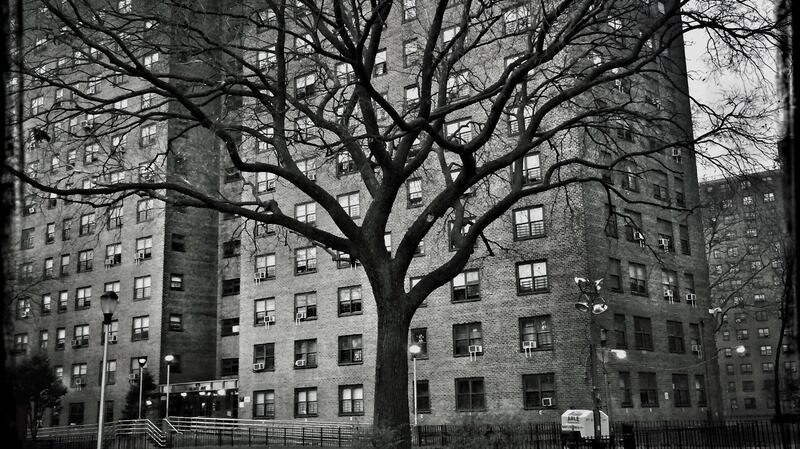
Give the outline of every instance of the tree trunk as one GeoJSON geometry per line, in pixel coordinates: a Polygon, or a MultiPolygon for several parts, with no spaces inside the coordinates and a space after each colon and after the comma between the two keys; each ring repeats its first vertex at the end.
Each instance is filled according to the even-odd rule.
{"type": "Polygon", "coordinates": [[[373,439],[372,443],[374,447],[398,449],[407,449],[411,447],[411,439],[409,414],[407,337],[410,319],[405,317],[400,305],[396,300],[383,301],[388,307],[379,307],[374,404],[373,439]]]}

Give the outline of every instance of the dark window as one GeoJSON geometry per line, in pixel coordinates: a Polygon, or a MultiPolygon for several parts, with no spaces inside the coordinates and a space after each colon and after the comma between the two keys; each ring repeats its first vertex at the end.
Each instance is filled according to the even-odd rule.
{"type": "Polygon", "coordinates": [[[675,407],[690,407],[691,405],[689,391],[689,379],[687,374],[672,374],[672,380],[674,387],[674,403],[675,407]]]}
{"type": "Polygon", "coordinates": [[[482,355],[483,351],[482,344],[482,330],[480,322],[453,325],[453,353],[455,357],[464,356],[473,356],[482,355]]]}
{"type": "Polygon", "coordinates": [[[621,407],[633,407],[632,391],[631,380],[631,376],[629,372],[619,372],[619,376],[618,378],[620,391],[621,395],[620,399],[621,403],[621,407]]]}
{"type": "Polygon", "coordinates": [[[480,378],[463,378],[455,379],[456,405],[456,411],[480,411],[485,410],[485,399],[484,380],[481,376],[480,378]]]}
{"type": "Polygon", "coordinates": [[[84,424],[84,402],[78,403],[69,403],[69,425],[80,425],[84,424]]]}
{"type": "Polygon", "coordinates": [[[548,407],[552,407],[556,405],[555,396],[555,382],[553,373],[545,374],[531,374],[522,376],[523,384],[523,401],[525,409],[548,407]]]}
{"type": "Polygon", "coordinates": [[[428,359],[427,336],[427,328],[415,328],[411,330],[411,339],[412,343],[415,343],[420,346],[420,353],[415,357],[418,359],[428,359]]]}
{"type": "Polygon", "coordinates": [[[649,318],[641,317],[634,317],[634,325],[635,349],[642,350],[653,351],[652,332],[651,321],[649,318]]]}
{"type": "Polygon", "coordinates": [[[183,331],[183,323],[181,314],[170,314],[169,316],[168,329],[171,331],[183,331]]]}
{"type": "Polygon", "coordinates": [[[363,363],[363,346],[362,335],[356,335],[340,336],[338,339],[338,364],[358,364],[363,363]]]}
{"type": "Polygon", "coordinates": [[[607,285],[610,291],[617,292],[622,292],[621,267],[621,262],[619,259],[609,258],[608,269],[608,280],[607,285]]]}
{"type": "Polygon", "coordinates": [[[416,394],[417,404],[417,413],[430,413],[431,410],[430,393],[428,380],[418,380],[416,385],[417,389],[416,394]]]}
{"type": "Polygon", "coordinates": [[[239,318],[237,317],[235,318],[225,319],[221,320],[221,336],[223,337],[228,336],[239,335],[239,318]]]}
{"type": "Polygon", "coordinates": [[[648,292],[646,273],[646,268],[644,265],[635,263],[629,263],[629,278],[630,290],[632,294],[647,296],[648,292]]]}
{"type": "Polygon", "coordinates": [[[615,344],[615,348],[620,349],[625,349],[628,347],[626,331],[626,318],[624,314],[614,314],[614,328],[615,344]]]}
{"type": "Polygon", "coordinates": [[[171,250],[178,252],[186,252],[185,241],[185,237],[183,234],[171,233],[171,250]]]}
{"type": "Polygon", "coordinates": [[[233,239],[223,243],[223,257],[227,258],[230,257],[235,257],[241,254],[241,239],[233,239]]]}
{"type": "Polygon", "coordinates": [[[681,322],[675,321],[667,321],[668,350],[672,353],[685,353],[685,348],[683,326],[681,322]]]}
{"type": "Polygon", "coordinates": [[[606,212],[606,219],[605,232],[606,236],[614,238],[618,238],[618,223],[616,210],[615,206],[607,205],[606,212]]]}
{"type": "Polygon", "coordinates": [[[642,407],[658,407],[658,390],[656,378],[656,373],[646,372],[638,372],[639,381],[640,401],[642,407]]]}
{"type": "Polygon", "coordinates": [[[224,182],[227,183],[235,182],[241,179],[241,174],[236,167],[226,167],[225,172],[224,178],[224,182]]]}
{"type": "Polygon", "coordinates": [[[225,358],[227,359],[222,359],[221,364],[221,376],[233,376],[238,375],[239,367],[239,358],[225,358]]]}
{"type": "Polygon", "coordinates": [[[238,295],[240,291],[240,278],[235,278],[233,279],[224,279],[222,285],[222,296],[238,295]]]}
{"type": "Polygon", "coordinates": [[[180,291],[184,290],[183,283],[183,274],[179,273],[170,273],[170,282],[169,286],[171,291],[172,290],[180,291]]]}

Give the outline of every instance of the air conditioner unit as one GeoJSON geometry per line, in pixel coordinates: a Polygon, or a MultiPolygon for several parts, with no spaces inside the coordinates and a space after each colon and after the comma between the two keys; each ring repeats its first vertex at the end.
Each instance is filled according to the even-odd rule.
{"type": "Polygon", "coordinates": [[[686,301],[689,302],[695,302],[696,300],[696,294],[692,293],[688,293],[687,295],[686,293],[686,301]]]}
{"type": "Polygon", "coordinates": [[[109,338],[109,342],[112,343],[117,343],[118,339],[118,336],[116,335],[111,335],[109,338]]]}
{"type": "Polygon", "coordinates": [[[134,259],[137,264],[142,262],[145,258],[145,251],[143,250],[137,250],[136,254],[134,258],[134,259]]]}
{"type": "Polygon", "coordinates": [[[665,287],[664,292],[664,297],[674,298],[674,294],[672,290],[670,289],[666,289],[665,287]]]}
{"type": "Polygon", "coordinates": [[[542,397],[542,406],[545,407],[551,407],[552,405],[552,398],[548,397],[544,397],[543,399],[542,397]]]}
{"type": "Polygon", "coordinates": [[[700,353],[701,351],[701,345],[697,344],[693,344],[692,346],[691,344],[691,352],[696,353],[700,353]]]}
{"type": "Polygon", "coordinates": [[[300,360],[296,360],[295,362],[295,366],[298,367],[304,367],[306,364],[306,360],[302,360],[302,359],[300,360]]]}
{"type": "Polygon", "coordinates": [[[115,263],[115,259],[113,258],[106,258],[104,263],[106,267],[113,266],[115,263]]]}
{"type": "Polygon", "coordinates": [[[641,232],[635,231],[633,233],[633,239],[637,241],[644,241],[645,239],[644,235],[641,232]]]}
{"type": "Polygon", "coordinates": [[[469,353],[474,354],[483,352],[482,347],[481,345],[469,345],[468,349],[469,353]]]}
{"type": "Polygon", "coordinates": [[[265,369],[265,364],[263,363],[254,363],[253,366],[253,371],[261,371],[265,369]]]}
{"type": "Polygon", "coordinates": [[[531,341],[523,341],[523,344],[522,342],[523,349],[536,349],[537,347],[537,341],[533,340],[529,340],[531,341]]]}
{"type": "Polygon", "coordinates": [[[129,380],[132,381],[138,380],[139,374],[137,373],[130,373],[128,377],[129,380]]]}
{"type": "Polygon", "coordinates": [[[259,270],[254,273],[254,281],[258,282],[267,278],[267,274],[266,270],[259,270]]]}
{"type": "Polygon", "coordinates": [[[75,386],[79,386],[83,384],[83,382],[82,378],[78,377],[74,378],[74,380],[75,386]]]}
{"type": "Polygon", "coordinates": [[[302,311],[304,312],[297,312],[296,315],[296,320],[305,320],[307,316],[306,312],[302,311]]]}
{"type": "Polygon", "coordinates": [[[81,344],[81,340],[77,339],[72,339],[71,342],[72,346],[75,347],[80,346],[81,344]]]}
{"type": "MultiPolygon", "coordinates": [[[[34,214],[36,211],[36,207],[31,205],[26,207],[26,213],[29,214],[34,214]]],[[[36,178],[35,176],[31,176],[31,178],[36,178]]]]}
{"type": "Polygon", "coordinates": [[[27,318],[29,316],[29,312],[27,311],[22,311],[20,315],[20,318],[27,318]]]}
{"type": "Polygon", "coordinates": [[[664,250],[668,252],[670,244],[670,239],[666,238],[659,238],[658,241],[659,246],[664,250]]]}
{"type": "Polygon", "coordinates": [[[313,181],[316,180],[316,172],[309,172],[307,175],[307,177],[308,179],[313,181]]]}
{"type": "Polygon", "coordinates": [[[268,325],[272,323],[275,323],[276,319],[277,318],[273,315],[266,315],[264,318],[264,322],[267,326],[268,325]]]}

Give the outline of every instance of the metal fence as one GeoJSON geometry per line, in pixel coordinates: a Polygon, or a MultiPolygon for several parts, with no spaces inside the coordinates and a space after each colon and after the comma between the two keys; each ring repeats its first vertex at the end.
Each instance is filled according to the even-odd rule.
{"type": "MultiPolygon", "coordinates": [[[[369,425],[359,426],[337,423],[289,421],[172,418],[159,427],[147,420],[110,423],[104,430],[104,449],[159,449],[165,447],[298,447],[303,446],[352,448],[361,438],[370,439],[371,429],[369,425]]],[[[603,448],[626,449],[730,449],[738,448],[757,449],[800,449],[800,422],[778,424],[767,420],[746,421],[670,421],[615,423],[612,437],[599,442],[603,448]]],[[[429,425],[415,427],[412,432],[412,445],[428,449],[561,449],[565,448],[586,449],[594,447],[591,441],[564,440],[559,423],[528,423],[512,425],[429,425]]],[[[96,447],[96,426],[72,426],[42,430],[33,449],[92,449],[96,447]]]]}

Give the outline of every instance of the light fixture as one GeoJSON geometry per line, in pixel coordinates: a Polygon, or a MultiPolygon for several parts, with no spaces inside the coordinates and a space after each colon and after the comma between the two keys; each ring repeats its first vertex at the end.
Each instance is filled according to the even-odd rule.
{"type": "Polygon", "coordinates": [[[222,396],[224,396],[226,394],[226,390],[224,389],[220,389],[217,391],[217,395],[222,396]]]}
{"type": "Polygon", "coordinates": [[[112,315],[113,315],[119,303],[119,297],[115,292],[111,291],[107,291],[102,294],[100,300],[101,311],[106,319],[103,323],[108,324],[112,315]]]}
{"type": "Polygon", "coordinates": [[[622,360],[627,358],[627,352],[624,350],[617,349],[613,349],[609,351],[615,355],[617,359],[621,359],[622,360]]]}
{"type": "Polygon", "coordinates": [[[137,361],[140,366],[140,367],[144,367],[144,365],[146,365],[148,359],[146,358],[148,357],[139,357],[137,360],[137,361]]]}
{"type": "Polygon", "coordinates": [[[418,355],[421,351],[422,349],[420,345],[416,343],[412,343],[408,349],[410,354],[411,352],[412,356],[414,356],[418,355]]]}
{"type": "Polygon", "coordinates": [[[186,392],[182,392],[181,391],[180,396],[185,398],[186,396],[187,398],[187,394],[186,392]]]}
{"type": "Polygon", "coordinates": [[[743,354],[746,352],[746,348],[744,345],[740,345],[736,347],[735,351],[739,354],[743,354]]]}
{"type": "Polygon", "coordinates": [[[592,309],[592,313],[597,315],[602,313],[606,311],[608,308],[607,304],[603,303],[601,303],[593,304],[592,309]]]}
{"type": "Polygon", "coordinates": [[[167,363],[170,363],[174,361],[174,356],[170,354],[171,355],[166,355],[164,359],[167,363]]]}

